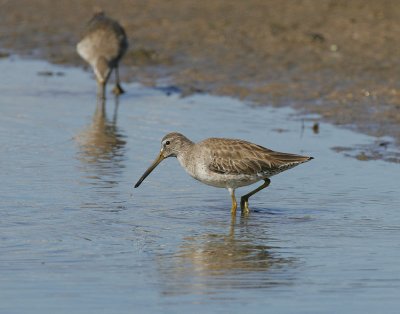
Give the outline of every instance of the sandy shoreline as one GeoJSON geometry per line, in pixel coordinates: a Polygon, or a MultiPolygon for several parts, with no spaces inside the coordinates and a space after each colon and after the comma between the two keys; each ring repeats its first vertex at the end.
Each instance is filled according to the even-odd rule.
{"type": "Polygon", "coordinates": [[[237,97],[263,105],[290,105],[307,112],[317,113],[330,122],[351,127],[368,134],[379,136],[388,135],[394,137],[400,144],[400,57],[400,1],[383,0],[322,1],[312,0],[280,1],[276,0],[218,1],[151,0],[147,1],[78,1],[22,0],[10,1],[0,0],[0,49],[9,49],[19,54],[45,59],[60,64],[85,66],[74,51],[80,32],[95,8],[102,8],[111,16],[119,20],[126,29],[130,43],[130,49],[122,63],[123,79],[136,80],[152,86],[159,78],[167,78],[186,94],[198,91],[237,97]]]}

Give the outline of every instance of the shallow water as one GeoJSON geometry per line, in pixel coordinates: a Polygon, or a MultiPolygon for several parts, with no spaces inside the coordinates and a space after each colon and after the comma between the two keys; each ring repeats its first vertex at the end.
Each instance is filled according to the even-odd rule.
{"type": "MultiPolygon", "coordinates": [[[[133,84],[124,86],[128,92],[120,98],[117,109],[114,98],[109,94],[106,120],[95,115],[95,84],[90,74],[76,69],[59,68],[43,62],[7,59],[0,61],[2,80],[0,87],[1,173],[0,312],[5,313],[83,313],[224,312],[281,313],[397,313],[400,305],[400,220],[399,165],[380,161],[359,161],[333,151],[332,147],[371,144],[374,138],[322,124],[318,135],[290,109],[252,108],[233,99],[198,95],[186,98],[133,84]],[[187,176],[174,159],[165,160],[136,190],[133,185],[157,155],[162,136],[171,131],[180,131],[195,141],[212,136],[243,138],[277,150],[312,155],[315,160],[272,178],[271,186],[250,199],[251,215],[231,221],[229,193],[225,190],[205,186],[187,176]]],[[[237,190],[237,196],[244,194],[254,186],[237,190]]]]}

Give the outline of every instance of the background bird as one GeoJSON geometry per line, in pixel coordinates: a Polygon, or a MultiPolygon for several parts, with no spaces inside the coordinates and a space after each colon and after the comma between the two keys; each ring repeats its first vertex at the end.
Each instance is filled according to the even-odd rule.
{"type": "Polygon", "coordinates": [[[125,53],[128,47],[128,43],[125,31],[118,22],[106,16],[104,12],[100,12],[95,14],[91,20],[88,23],[81,39],[77,45],[77,51],[82,58],[91,65],[94,71],[98,85],[98,95],[99,99],[105,99],[105,86],[113,69],[115,69],[116,83],[113,92],[118,95],[124,92],[120,85],[118,66],[120,60],[125,53]]]}

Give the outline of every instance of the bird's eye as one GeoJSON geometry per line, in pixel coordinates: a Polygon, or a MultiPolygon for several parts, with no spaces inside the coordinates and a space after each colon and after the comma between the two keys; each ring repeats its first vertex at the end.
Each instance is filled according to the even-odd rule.
{"type": "Polygon", "coordinates": [[[165,144],[165,145],[169,145],[170,143],[170,141],[166,141],[165,144]]]}

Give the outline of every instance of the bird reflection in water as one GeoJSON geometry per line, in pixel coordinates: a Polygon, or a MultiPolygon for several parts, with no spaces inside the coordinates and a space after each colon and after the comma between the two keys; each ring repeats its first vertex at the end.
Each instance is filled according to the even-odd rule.
{"type": "Polygon", "coordinates": [[[161,270],[163,293],[167,295],[190,294],[207,294],[229,289],[252,289],[267,288],[279,285],[290,285],[293,279],[287,272],[287,268],[293,268],[295,264],[294,258],[280,257],[277,252],[278,248],[265,245],[268,240],[265,235],[265,229],[261,230],[257,226],[248,224],[250,218],[242,215],[239,224],[233,216],[228,234],[210,234],[198,235],[184,238],[184,241],[177,252],[171,255],[161,255],[159,262],[161,270]]]}
{"type": "Polygon", "coordinates": [[[115,107],[112,120],[107,118],[104,101],[99,101],[96,106],[96,110],[93,117],[92,123],[76,137],[79,147],[78,159],[82,162],[82,168],[86,178],[90,179],[94,179],[93,184],[99,184],[105,187],[111,187],[117,184],[118,180],[114,180],[116,176],[120,176],[123,172],[125,147],[126,142],[123,135],[117,126],[117,118],[119,101],[117,96],[115,102],[115,107]]]}

